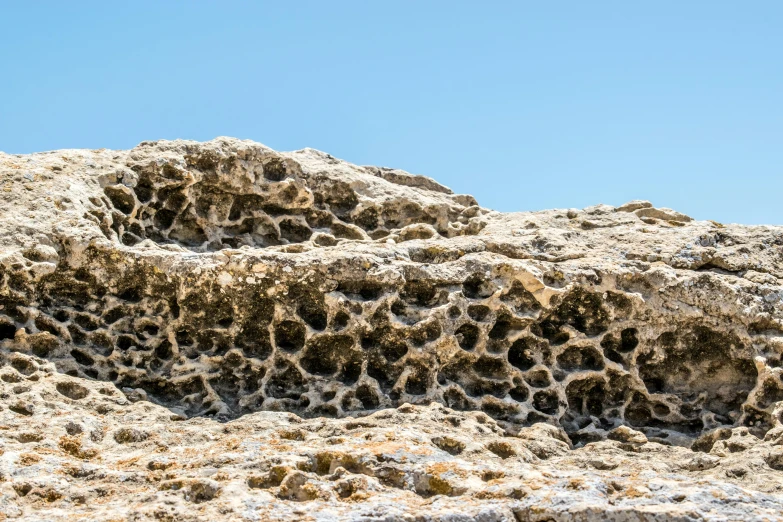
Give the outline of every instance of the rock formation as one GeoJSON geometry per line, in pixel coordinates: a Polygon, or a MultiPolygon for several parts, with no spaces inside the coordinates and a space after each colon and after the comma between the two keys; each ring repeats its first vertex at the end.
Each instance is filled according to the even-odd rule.
{"type": "Polygon", "coordinates": [[[622,206],[512,213],[490,211],[428,178],[392,169],[354,166],[312,149],[283,154],[253,142],[222,138],[205,143],[178,141],[145,142],[130,151],[68,150],[22,156],[0,155],[0,520],[93,520],[777,520],[783,508],[783,227],[723,225],[636,200],[622,206]]]}

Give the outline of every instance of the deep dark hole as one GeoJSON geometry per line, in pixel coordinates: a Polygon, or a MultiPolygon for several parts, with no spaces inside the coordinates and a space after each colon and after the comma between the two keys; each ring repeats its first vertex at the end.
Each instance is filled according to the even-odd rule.
{"type": "Polygon", "coordinates": [[[0,323],[0,340],[7,339],[13,339],[16,332],[16,328],[14,324],[8,323],[0,323]]]}

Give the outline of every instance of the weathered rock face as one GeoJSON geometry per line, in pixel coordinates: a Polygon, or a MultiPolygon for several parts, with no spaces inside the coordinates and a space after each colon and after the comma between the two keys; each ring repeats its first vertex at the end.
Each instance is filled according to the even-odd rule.
{"type": "MultiPolygon", "coordinates": [[[[24,156],[0,155],[0,352],[10,366],[1,414],[12,425],[53,414],[48,406],[27,412],[13,394],[38,393],[77,415],[105,415],[80,401],[101,386],[112,396],[117,387],[161,406],[148,411],[167,453],[185,425],[212,430],[227,441],[230,425],[251,434],[255,422],[305,418],[303,424],[345,433],[341,451],[350,453],[361,445],[350,418],[374,418],[379,431],[403,420],[385,409],[402,407],[428,413],[396,442],[410,445],[424,436],[444,460],[456,460],[476,435],[460,426],[464,419],[483,418],[490,431],[512,436],[485,444],[510,444],[505,458],[531,470],[542,456],[516,448],[550,424],[565,448],[562,463],[547,463],[548,473],[569,473],[582,454],[602,458],[632,442],[611,440],[630,433],[671,467],[650,470],[653,475],[683,469],[676,461],[705,460],[688,472],[714,473],[723,457],[704,454],[720,446],[758,448],[758,469],[720,477],[772,494],[762,501],[744,491],[742,516],[767,515],[783,505],[770,484],[750,478],[759,471],[783,480],[773,449],[783,428],[783,287],[783,227],[751,227],[705,222],[643,202],[583,209],[507,214],[482,209],[471,196],[457,195],[428,178],[389,169],[353,166],[313,149],[281,154],[253,142],[219,139],[204,144],[184,141],[145,143],[130,151],[61,151],[24,156]],[[171,413],[190,421],[171,425],[171,413]],[[41,387],[50,378],[58,394],[41,387]],[[443,426],[449,415],[461,421],[443,426]]],[[[384,480],[379,466],[340,465],[349,478],[367,482],[361,501],[381,509],[385,488],[397,488],[419,498],[440,494],[472,497],[451,508],[478,518],[483,498],[504,516],[539,520],[531,510],[544,497],[531,493],[491,493],[486,479],[464,489],[438,474],[421,487],[422,470],[412,465],[407,479],[384,480]]],[[[248,489],[241,495],[275,494],[280,517],[293,516],[284,505],[299,500],[339,503],[321,491],[324,472],[296,465],[298,452],[316,446],[310,436],[265,451],[255,464],[281,479],[243,477],[272,486],[248,489]],[[292,463],[273,472],[273,454],[292,463]],[[302,487],[313,479],[312,493],[284,493],[302,487]]],[[[217,482],[187,494],[210,505],[224,487],[217,482]]],[[[138,413],[124,443],[150,445],[153,438],[135,441],[133,429],[144,432],[144,415],[138,413]]],[[[605,516],[610,494],[586,511],[574,516],[605,516]]],[[[15,502],[21,516],[29,496],[13,489],[2,502],[15,502]]],[[[58,431],[34,442],[64,452],[58,431]]],[[[700,497],[694,516],[711,516],[717,508],[700,497]]],[[[116,450],[97,443],[93,456],[65,455],[86,460],[116,450]]],[[[653,520],[631,508],[617,519],[653,520]]],[[[109,414],[102,426],[113,430],[124,421],[109,414]]],[[[541,520],[569,511],[552,507],[541,520]]],[[[640,456],[617,468],[631,470],[640,456]]],[[[483,461],[477,449],[470,466],[483,461]]],[[[66,435],[82,442],[82,431],[66,435]]]]}

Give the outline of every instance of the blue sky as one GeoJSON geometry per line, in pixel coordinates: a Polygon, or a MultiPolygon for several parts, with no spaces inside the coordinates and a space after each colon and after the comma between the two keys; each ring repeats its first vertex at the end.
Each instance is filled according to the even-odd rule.
{"type": "Polygon", "coordinates": [[[226,135],[256,140],[282,151],[312,146],[352,162],[396,167],[430,176],[458,191],[474,194],[483,206],[508,211],[623,203],[631,199],[648,199],[699,218],[729,222],[783,224],[783,1],[538,2],[382,1],[139,1],[130,2],[51,1],[6,2],[0,10],[0,150],[14,154],[62,148],[129,148],[144,140],[184,138],[200,140],[226,135]]]}

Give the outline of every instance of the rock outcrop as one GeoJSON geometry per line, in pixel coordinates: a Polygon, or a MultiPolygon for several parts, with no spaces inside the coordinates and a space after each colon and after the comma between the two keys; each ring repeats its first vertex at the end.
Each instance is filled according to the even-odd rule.
{"type": "Polygon", "coordinates": [[[223,138],[207,142],[146,142],[129,151],[59,151],[23,156],[0,154],[0,509],[9,518],[52,520],[86,517],[95,520],[403,520],[773,520],[783,508],[783,227],[722,225],[636,200],[625,205],[517,213],[495,213],[427,178],[392,169],[354,166],[312,149],[283,154],[251,142],[223,138]]]}

